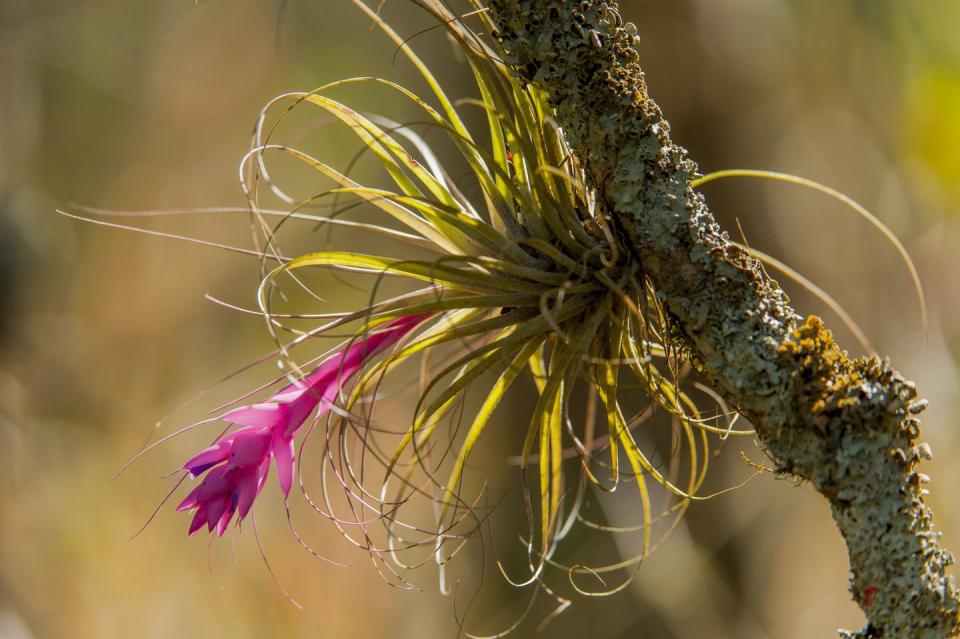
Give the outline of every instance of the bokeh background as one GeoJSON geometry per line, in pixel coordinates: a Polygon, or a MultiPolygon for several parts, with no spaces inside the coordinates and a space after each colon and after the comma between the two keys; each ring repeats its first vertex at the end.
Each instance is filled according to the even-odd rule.
{"type": "MultiPolygon", "coordinates": [[[[170,484],[160,478],[199,445],[196,438],[169,442],[111,484],[112,473],[135,453],[162,415],[271,347],[260,320],[205,302],[204,292],[251,306],[258,274],[256,259],[74,221],[54,212],[73,203],[123,209],[243,205],[236,172],[258,110],[272,96],[353,75],[379,75],[422,89],[411,68],[346,0],[256,0],[0,0],[0,638],[229,637],[443,637],[455,635],[453,603],[435,591],[405,592],[384,585],[362,553],[348,549],[327,523],[300,510],[299,524],[314,545],[354,565],[346,570],[315,561],[290,538],[273,481],[261,499],[260,528],[273,570],[305,610],[294,609],[273,582],[249,533],[209,545],[205,537],[186,538],[186,519],[167,506],[142,534],[131,540],[170,484]]],[[[672,124],[673,133],[704,169],[765,168],[799,173],[840,189],[872,209],[902,239],[915,259],[928,297],[931,324],[925,333],[908,275],[880,234],[835,203],[793,186],[741,181],[707,186],[710,203],[730,230],[739,220],[751,245],[779,257],[830,291],[931,402],[923,430],[936,456],[923,470],[933,476],[931,503],[948,548],[960,549],[960,486],[957,359],[960,349],[960,4],[949,0],[634,0],[622,2],[622,14],[639,25],[648,84],[672,124]]],[[[846,555],[825,503],[809,488],[763,476],[739,491],[692,508],[685,523],[627,591],[606,600],[578,600],[543,636],[781,639],[832,636],[837,627],[860,627],[862,617],[847,593],[846,555]]],[[[136,220],[139,225],[237,244],[250,243],[246,218],[197,216],[136,220]]],[[[444,38],[434,31],[413,40],[456,97],[471,97],[469,79],[444,38]]],[[[201,417],[221,399],[251,387],[273,373],[261,368],[228,383],[166,420],[167,431],[201,417]]],[[[391,0],[384,11],[402,35],[415,35],[431,22],[402,0],[391,0]]],[[[787,281],[786,287],[802,312],[821,313],[852,352],[860,350],[850,333],[815,299],[787,281]]],[[[497,628],[512,592],[505,589],[476,617],[480,631],[497,628]]],[[[325,157],[345,164],[357,147],[344,136],[319,142],[325,157]]],[[[734,483],[746,473],[743,461],[731,454],[716,463],[721,482],[734,483]]],[[[324,295],[334,307],[354,304],[358,295],[332,279],[324,295]]],[[[402,120],[409,110],[356,93],[361,105],[402,120]]],[[[520,403],[501,410],[503,428],[525,426],[520,403]]],[[[322,239],[305,227],[292,248],[316,246],[322,239]]],[[[537,620],[522,626],[516,636],[533,636],[537,620]]]]}

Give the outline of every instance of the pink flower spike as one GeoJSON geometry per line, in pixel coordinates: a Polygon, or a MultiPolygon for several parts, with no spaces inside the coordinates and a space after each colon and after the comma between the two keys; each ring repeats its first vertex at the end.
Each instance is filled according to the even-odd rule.
{"type": "Polygon", "coordinates": [[[247,427],[237,431],[193,458],[185,466],[188,470],[200,468],[199,473],[215,465],[178,506],[177,511],[197,509],[188,532],[194,535],[205,523],[210,531],[222,536],[235,513],[239,510],[241,518],[246,515],[264,485],[269,466],[273,433],[270,429],[247,427]]]}
{"type": "Polygon", "coordinates": [[[245,518],[264,485],[272,457],[276,462],[280,487],[285,497],[289,495],[295,473],[294,438],[310,414],[322,415],[328,412],[345,385],[369,359],[397,343],[430,315],[420,314],[406,316],[389,323],[381,330],[353,343],[328,357],[301,381],[287,385],[264,402],[237,408],[223,415],[223,420],[244,426],[192,457],[183,466],[194,477],[208,473],[178,506],[177,511],[196,510],[188,532],[192,535],[206,524],[208,530],[222,536],[236,512],[239,519],[245,518]]]}

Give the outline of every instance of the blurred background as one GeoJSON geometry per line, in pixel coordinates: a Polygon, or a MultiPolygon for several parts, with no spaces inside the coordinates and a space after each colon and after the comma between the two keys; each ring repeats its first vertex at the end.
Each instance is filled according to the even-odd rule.
{"type": "MultiPolygon", "coordinates": [[[[345,0],[191,0],[0,0],[0,638],[227,637],[442,637],[455,635],[454,603],[428,584],[422,593],[386,586],[362,553],[346,546],[329,524],[294,504],[300,530],[348,570],[317,562],[290,538],[273,478],[261,499],[261,532],[273,571],[304,610],[293,607],[273,581],[250,534],[214,541],[185,535],[187,520],[169,505],[131,541],[170,486],[161,477],[202,444],[193,436],[160,447],[112,484],[109,478],[140,448],[158,420],[197,393],[271,348],[261,320],[205,302],[206,292],[244,306],[253,306],[260,265],[252,258],[67,219],[54,210],[75,203],[121,210],[244,205],[236,174],[258,111],[274,95],[356,75],[378,75],[423,90],[410,64],[345,0]]],[[[623,16],[638,24],[649,87],[672,125],[673,135],[706,170],[762,168],[798,173],[837,188],[865,204],[903,240],[918,265],[930,309],[930,330],[924,333],[909,277],[893,250],[873,228],[824,196],[793,186],[741,180],[705,186],[710,203],[729,230],[739,221],[750,244],[783,260],[829,291],[932,403],[923,424],[935,458],[922,469],[933,477],[931,504],[948,549],[960,550],[960,465],[948,463],[960,450],[956,421],[960,342],[960,4],[949,0],[632,0],[621,3],[623,16]]],[[[685,522],[626,591],[605,600],[578,600],[543,636],[781,639],[832,636],[837,627],[859,628],[863,619],[848,595],[846,555],[825,503],[809,488],[762,476],[741,490],[691,508],[685,522]]],[[[137,225],[241,245],[251,243],[246,217],[184,215],[135,221],[137,225]]],[[[455,97],[473,97],[468,77],[442,35],[431,31],[412,40],[455,97]]],[[[230,381],[166,419],[164,433],[200,418],[215,405],[273,376],[263,367],[230,381]]],[[[817,299],[785,281],[800,312],[822,314],[851,352],[862,352],[850,333],[817,299]]],[[[509,620],[502,607],[527,595],[492,585],[498,594],[478,616],[478,632],[500,630],[509,620]]],[[[432,23],[403,0],[391,0],[383,11],[402,35],[413,36],[432,23]]],[[[358,148],[347,136],[317,141],[323,156],[343,166],[358,148]]],[[[720,483],[736,483],[749,471],[737,455],[725,455],[715,463],[720,483]]],[[[357,91],[358,105],[400,120],[411,111],[357,91]]],[[[358,293],[331,279],[324,297],[341,309],[356,303],[358,293]]],[[[319,245],[325,238],[304,227],[288,240],[291,251],[319,245]]],[[[526,424],[521,402],[500,410],[504,428],[526,424]]],[[[531,637],[546,608],[516,633],[531,637]]]]}

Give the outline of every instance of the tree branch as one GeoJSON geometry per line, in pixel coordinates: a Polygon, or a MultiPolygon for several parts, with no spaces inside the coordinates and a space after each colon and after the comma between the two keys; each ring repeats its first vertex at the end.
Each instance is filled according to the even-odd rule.
{"type": "Polygon", "coordinates": [[[870,623],[860,633],[843,633],[848,637],[920,638],[945,639],[960,634],[960,607],[956,585],[944,572],[953,559],[941,546],[924,499],[926,478],[916,470],[930,449],[919,442],[919,414],[925,406],[910,383],[877,357],[851,359],[836,345],[818,317],[800,318],[778,285],[719,228],[701,196],[689,186],[698,171],[683,149],[673,143],[659,107],[649,98],[634,46],[635,27],[622,23],[614,3],[598,1],[528,0],[490,0],[490,7],[508,62],[521,76],[548,92],[559,121],[599,191],[599,195],[655,286],[703,371],[722,387],[733,404],[752,421],[777,470],[808,481],[831,503],[833,515],[848,548],[852,573],[851,591],[870,623]]]}

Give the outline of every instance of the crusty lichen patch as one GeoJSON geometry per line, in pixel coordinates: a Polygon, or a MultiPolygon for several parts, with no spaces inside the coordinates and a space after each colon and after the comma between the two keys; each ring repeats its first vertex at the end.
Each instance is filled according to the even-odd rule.
{"type": "Polygon", "coordinates": [[[928,445],[919,443],[919,417],[925,405],[912,385],[877,357],[849,360],[818,317],[810,317],[779,347],[779,361],[796,376],[795,394],[804,420],[783,433],[776,446],[792,463],[791,471],[806,478],[830,500],[834,517],[847,542],[852,568],[851,591],[867,613],[871,626],[860,637],[953,637],[957,632],[956,588],[943,572],[953,558],[938,545],[939,534],[933,531],[930,511],[923,502],[928,477],[918,472],[917,464],[930,454],[928,445]]]}
{"type": "Polygon", "coordinates": [[[602,202],[617,223],[678,328],[678,334],[706,372],[725,389],[732,403],[750,418],[779,469],[809,481],[830,500],[837,524],[847,543],[853,576],[851,589],[870,623],[857,637],[945,639],[960,634],[960,608],[956,586],[944,575],[951,556],[941,548],[923,497],[925,477],[915,469],[928,448],[918,442],[918,413],[923,409],[913,386],[877,357],[852,360],[839,348],[818,318],[801,319],[777,284],[765,277],[755,260],[735,248],[690,183],[698,170],[685,151],[670,140],[669,127],[655,102],[649,97],[634,44],[636,28],[622,21],[613,2],[546,0],[491,0],[490,5],[507,61],[522,76],[546,90],[563,129],[597,187],[602,202]]]}

